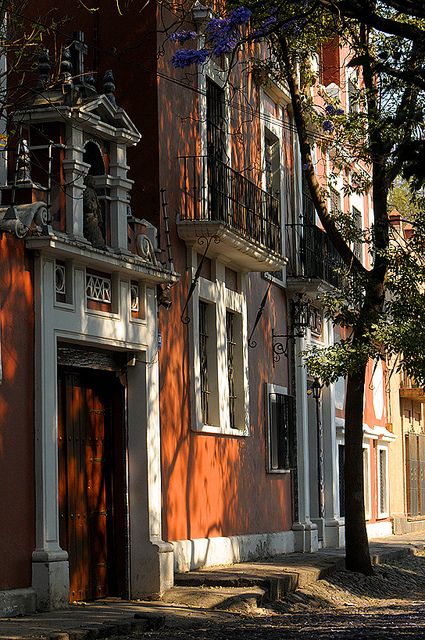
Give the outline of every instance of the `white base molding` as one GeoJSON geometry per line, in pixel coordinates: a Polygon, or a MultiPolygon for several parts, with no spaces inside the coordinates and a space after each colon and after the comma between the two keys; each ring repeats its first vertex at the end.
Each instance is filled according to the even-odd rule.
{"type": "Polygon", "coordinates": [[[32,574],[32,584],[37,596],[37,610],[42,611],[47,611],[67,608],[69,604],[69,570],[68,555],[65,551],[58,549],[57,551],[51,552],[40,550],[33,551],[32,574]]]}
{"type": "Polygon", "coordinates": [[[26,615],[34,613],[36,610],[36,594],[34,589],[30,588],[25,588],[21,589],[5,590],[0,591],[0,618],[26,615]]]}
{"type": "Polygon", "coordinates": [[[226,537],[217,537],[187,540],[172,541],[174,552],[174,569],[176,573],[182,573],[208,566],[225,565],[268,558],[279,554],[292,553],[295,549],[294,531],[283,531],[283,532],[241,535],[226,537]]]}
{"type": "Polygon", "coordinates": [[[132,552],[130,598],[135,599],[150,597],[148,599],[159,599],[162,594],[173,587],[173,548],[171,544],[163,541],[158,537],[154,537],[148,543],[140,542],[138,545],[132,544],[132,552]]]}
{"type": "Polygon", "coordinates": [[[310,521],[305,522],[297,522],[293,524],[293,528],[295,544],[294,552],[309,553],[317,551],[319,547],[318,532],[317,525],[310,521]]]}
{"type": "Polygon", "coordinates": [[[402,514],[400,515],[396,515],[392,517],[393,529],[393,533],[397,535],[410,533],[423,532],[425,531],[425,517],[414,517],[410,518],[402,514]]]}
{"type": "Polygon", "coordinates": [[[368,538],[371,539],[385,537],[393,535],[392,526],[392,521],[387,521],[381,522],[367,523],[367,530],[368,538]]]}

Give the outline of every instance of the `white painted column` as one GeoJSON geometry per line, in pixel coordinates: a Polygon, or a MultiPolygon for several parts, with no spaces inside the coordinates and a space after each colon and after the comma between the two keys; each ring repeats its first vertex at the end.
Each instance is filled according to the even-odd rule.
{"type": "Polygon", "coordinates": [[[55,291],[54,285],[55,281],[54,262],[38,257],[35,261],[35,307],[38,311],[35,316],[35,465],[36,531],[36,547],[32,557],[32,585],[37,595],[37,609],[44,610],[67,607],[69,594],[69,573],[67,552],[61,549],[59,543],[58,476],[57,389],[57,372],[56,341],[51,310],[55,291]]]}
{"type": "Polygon", "coordinates": [[[65,159],[62,164],[64,173],[66,188],[66,233],[72,238],[85,242],[83,230],[84,221],[83,210],[83,193],[85,188],[84,179],[91,165],[83,162],[83,132],[70,125],[67,129],[67,138],[71,142],[66,148],[65,155],[65,159]]]}
{"type": "Polygon", "coordinates": [[[129,167],[126,163],[126,149],[125,145],[115,144],[111,144],[111,162],[109,168],[111,178],[110,182],[111,186],[111,243],[112,247],[123,252],[128,252],[127,215],[131,189],[134,183],[126,177],[129,167]]]}
{"type": "Polygon", "coordinates": [[[297,431],[297,481],[298,503],[298,520],[293,525],[295,537],[295,550],[305,552],[316,550],[318,546],[317,529],[310,519],[310,471],[309,446],[307,395],[307,373],[304,366],[300,366],[302,362],[301,354],[306,347],[304,338],[296,338],[294,348],[295,368],[297,431]]]}
{"type": "MultiPolygon", "coordinates": [[[[343,541],[340,534],[340,523],[338,517],[339,506],[338,493],[338,457],[336,435],[335,406],[335,387],[333,384],[322,389],[322,411],[324,442],[324,464],[325,498],[324,547],[339,547],[343,541]]],[[[332,322],[327,319],[324,324],[325,336],[326,344],[332,345],[334,341],[334,334],[332,322]]]]}
{"type": "MultiPolygon", "coordinates": [[[[157,349],[157,330],[151,332],[152,341],[147,350],[137,356],[137,365],[128,369],[128,464],[130,519],[130,597],[135,598],[145,595],[158,595],[173,586],[173,546],[161,539],[161,466],[159,404],[159,383],[157,349]]],[[[154,289],[147,289],[147,326],[156,327],[156,302],[154,289]]]]}

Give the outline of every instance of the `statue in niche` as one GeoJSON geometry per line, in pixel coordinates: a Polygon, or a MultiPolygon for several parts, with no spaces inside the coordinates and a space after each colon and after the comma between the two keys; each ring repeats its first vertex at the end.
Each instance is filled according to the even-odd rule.
{"type": "Polygon", "coordinates": [[[86,186],[83,195],[83,230],[84,236],[95,248],[105,248],[105,240],[102,233],[103,223],[103,219],[101,207],[95,188],[94,178],[89,173],[85,178],[84,182],[86,186]]]}

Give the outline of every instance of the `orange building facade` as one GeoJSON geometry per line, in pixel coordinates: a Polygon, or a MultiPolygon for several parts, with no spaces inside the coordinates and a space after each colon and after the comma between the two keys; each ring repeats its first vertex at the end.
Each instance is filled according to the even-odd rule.
{"type": "MultiPolygon", "coordinates": [[[[113,596],[159,595],[172,586],[174,572],[298,551],[344,545],[344,494],[341,476],[344,459],[344,381],[323,389],[317,399],[301,356],[309,344],[331,345],[339,333],[323,315],[320,293],[337,284],[337,258],[317,220],[304,186],[289,98],[284,88],[241,64],[228,76],[227,59],[211,61],[198,70],[175,70],[169,62],[176,46],[168,39],[175,17],[150,2],[136,19],[130,10],[117,18],[115,1],[93,14],[80,6],[69,19],[59,71],[43,52],[39,61],[36,96],[13,117],[18,132],[7,184],[2,188],[0,290],[2,300],[0,414],[0,503],[11,517],[0,533],[0,589],[4,615],[64,607],[67,602],[113,596]]],[[[390,534],[388,467],[393,434],[388,430],[384,366],[380,362],[369,366],[364,415],[364,452],[368,525],[370,535],[390,534]]],[[[373,218],[369,196],[342,199],[343,184],[336,184],[341,208],[359,217],[364,230],[373,218]]],[[[325,91],[338,92],[343,109],[351,108],[346,67],[322,76],[325,91]]],[[[209,13],[199,6],[188,17],[188,26],[201,32],[209,13]]],[[[346,55],[336,42],[323,56],[326,70],[346,55]]],[[[316,160],[324,180],[331,166],[318,150],[316,160]]]]}

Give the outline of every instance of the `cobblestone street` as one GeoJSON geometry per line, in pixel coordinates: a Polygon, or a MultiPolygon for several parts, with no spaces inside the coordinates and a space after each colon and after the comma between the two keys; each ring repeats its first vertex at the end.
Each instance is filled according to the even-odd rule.
{"type": "Polygon", "coordinates": [[[296,638],[302,640],[333,638],[368,639],[409,638],[425,638],[425,553],[421,551],[401,561],[375,567],[374,575],[370,577],[339,571],[328,578],[315,583],[286,597],[284,601],[276,603],[270,608],[258,609],[240,615],[223,613],[221,617],[208,618],[208,623],[191,622],[190,616],[177,625],[169,624],[160,630],[144,633],[142,637],[151,640],[170,640],[187,638],[224,640],[296,638]]]}

